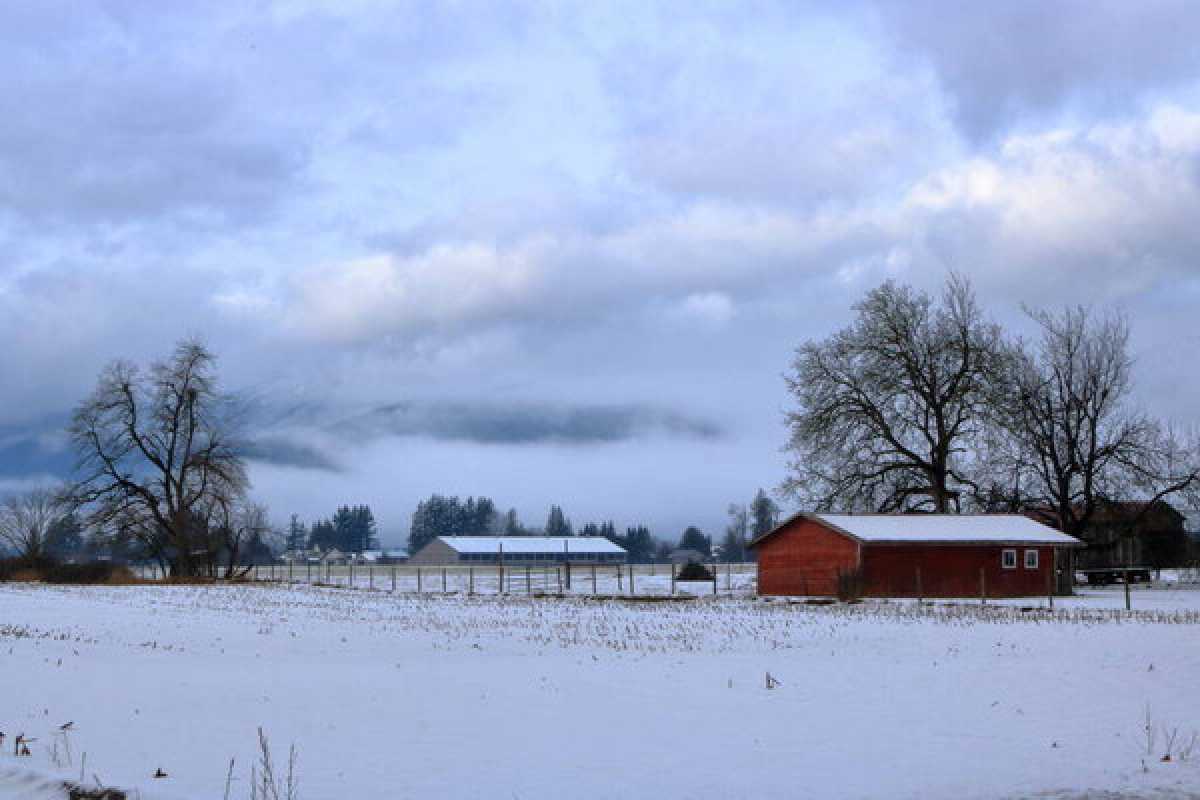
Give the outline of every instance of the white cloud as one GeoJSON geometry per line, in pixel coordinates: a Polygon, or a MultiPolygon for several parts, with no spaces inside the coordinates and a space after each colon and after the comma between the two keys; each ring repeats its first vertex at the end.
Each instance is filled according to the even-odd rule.
{"type": "Polygon", "coordinates": [[[990,282],[1028,290],[1060,284],[1057,299],[1129,297],[1170,276],[1195,272],[1200,230],[1194,223],[1200,214],[1200,114],[1168,104],[1129,121],[1056,129],[1042,134],[1007,137],[994,153],[947,167],[917,183],[908,194],[901,212],[917,254],[914,260],[981,272],[990,282]]]}
{"type": "Polygon", "coordinates": [[[689,294],[669,311],[670,315],[676,319],[684,322],[693,321],[716,326],[724,325],[732,319],[736,310],[733,300],[724,292],[701,292],[689,294]]]}

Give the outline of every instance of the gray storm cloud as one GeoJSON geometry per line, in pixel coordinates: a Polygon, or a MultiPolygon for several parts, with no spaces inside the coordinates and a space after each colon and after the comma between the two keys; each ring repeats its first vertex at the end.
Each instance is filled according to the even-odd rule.
{"type": "Polygon", "coordinates": [[[474,492],[509,484],[517,502],[544,504],[542,480],[511,481],[517,466],[549,477],[551,456],[586,462],[590,490],[634,461],[678,480],[666,501],[645,486],[646,515],[702,505],[719,525],[718,483],[744,490],[777,483],[785,394],[779,377],[795,344],[838,328],[863,290],[889,277],[931,288],[952,268],[972,276],[988,309],[1012,318],[1022,303],[1120,305],[1131,316],[1147,386],[1161,412],[1186,415],[1200,400],[1200,387],[1186,363],[1160,355],[1180,349],[1200,295],[1200,55],[1200,15],[1188,3],[863,3],[834,7],[764,1],[750,13],[629,2],[615,9],[586,3],[554,14],[538,3],[443,6],[420,15],[377,5],[285,3],[162,9],[127,3],[15,4],[0,9],[0,68],[7,74],[0,158],[0,473],[10,483],[67,470],[67,455],[38,441],[49,419],[63,419],[113,357],[150,361],[184,335],[202,335],[219,355],[224,385],[270,399],[248,446],[259,472],[284,467],[262,490],[289,505],[323,493],[387,497],[401,510],[430,474],[474,492]],[[415,475],[402,492],[382,476],[394,462],[415,475]],[[301,472],[317,477],[291,495],[301,472]]]}

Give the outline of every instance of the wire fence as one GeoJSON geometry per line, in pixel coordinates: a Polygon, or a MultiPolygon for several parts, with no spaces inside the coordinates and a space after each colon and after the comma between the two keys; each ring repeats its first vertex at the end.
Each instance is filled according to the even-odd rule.
{"type": "MultiPolygon", "coordinates": [[[[242,579],[248,581],[307,585],[402,593],[558,595],[648,597],[715,595],[753,595],[756,583],[756,565],[752,563],[704,564],[708,576],[701,579],[682,579],[678,564],[645,564],[471,565],[375,565],[303,563],[299,564],[268,564],[251,567],[242,579]]],[[[165,576],[157,565],[136,567],[138,578],[161,581],[165,576]]]]}

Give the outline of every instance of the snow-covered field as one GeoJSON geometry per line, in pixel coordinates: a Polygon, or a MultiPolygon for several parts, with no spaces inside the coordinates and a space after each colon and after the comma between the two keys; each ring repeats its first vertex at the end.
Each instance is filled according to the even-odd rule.
{"type": "Polygon", "coordinates": [[[77,778],[86,752],[85,779],[136,788],[142,798],[222,798],[231,757],[235,759],[232,797],[247,799],[258,726],[265,730],[280,762],[295,743],[301,798],[965,798],[1200,797],[1200,591],[1178,588],[1135,591],[1133,615],[1085,610],[1123,606],[1119,587],[1056,603],[1056,613],[1003,605],[884,603],[823,607],[731,597],[633,604],[620,600],[424,595],[265,585],[202,587],[58,587],[0,584],[0,651],[4,664],[0,712],[0,797],[52,797],[35,780],[50,775],[77,778]],[[11,755],[14,735],[34,737],[29,758],[11,755]],[[768,691],[767,672],[782,683],[768,691]]]}

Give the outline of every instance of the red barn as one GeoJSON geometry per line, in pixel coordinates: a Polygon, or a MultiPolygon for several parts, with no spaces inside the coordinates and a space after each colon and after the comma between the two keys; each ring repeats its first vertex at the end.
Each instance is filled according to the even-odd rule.
{"type": "Polygon", "coordinates": [[[993,598],[1045,595],[1052,585],[1058,549],[1080,546],[1077,539],[1021,515],[880,514],[827,514],[799,513],[750,543],[757,553],[759,595],[839,595],[839,586],[854,585],[857,595],[882,597],[978,597],[982,592],[993,598]]]}

